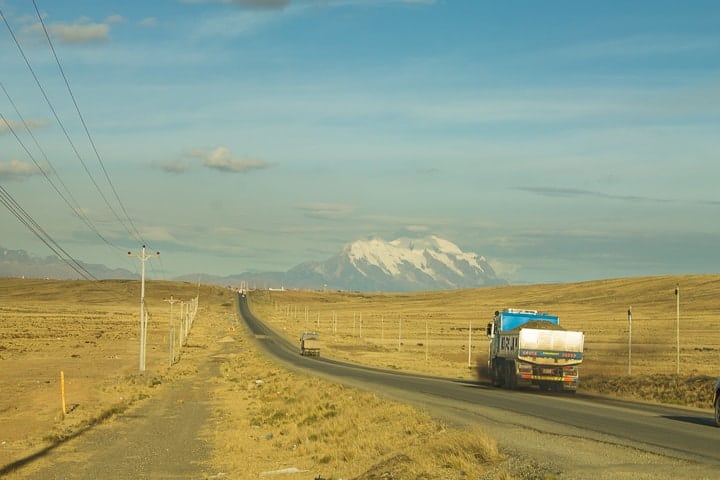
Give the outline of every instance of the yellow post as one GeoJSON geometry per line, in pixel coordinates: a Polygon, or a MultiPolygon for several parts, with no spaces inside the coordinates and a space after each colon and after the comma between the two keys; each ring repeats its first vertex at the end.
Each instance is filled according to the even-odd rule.
{"type": "Polygon", "coordinates": [[[64,372],[62,371],[61,370],[60,375],[61,391],[62,413],[62,418],[64,419],[66,415],[66,406],[65,393],[64,376],[64,372]]]}

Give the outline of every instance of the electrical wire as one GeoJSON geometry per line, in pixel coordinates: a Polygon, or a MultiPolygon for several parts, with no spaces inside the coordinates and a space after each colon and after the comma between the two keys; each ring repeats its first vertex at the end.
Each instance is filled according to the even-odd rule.
{"type": "Polygon", "coordinates": [[[48,97],[46,92],[23,50],[6,17],[0,8],[0,14],[10,34],[14,41],[17,48],[25,62],[54,117],[64,134],[66,139],[70,145],[77,159],[79,160],[88,176],[103,200],[114,216],[131,237],[138,239],[132,231],[128,227],[123,220],[112,206],[95,179],[86,164],[72,140],[67,130],[52,103],[48,97]]]}
{"type": "Polygon", "coordinates": [[[83,212],[78,203],[50,161],[47,155],[40,145],[37,139],[6,89],[3,83],[0,80],[0,87],[6,95],[8,99],[24,126],[27,132],[33,140],[36,146],[41,153],[49,169],[51,174],[55,176],[65,192],[65,194],[59,189],[48,173],[47,169],[41,166],[20,138],[15,130],[7,119],[0,112],[0,118],[6,125],[23,149],[56,192],[72,211],[74,215],[81,219],[89,229],[95,233],[104,243],[118,250],[122,250],[120,247],[112,243],[104,236],[100,232],[87,215],[83,212]],[[73,201],[72,205],[68,197],[73,201]]]}
{"type": "Polygon", "coordinates": [[[118,203],[128,222],[134,231],[135,237],[144,243],[146,243],[137,229],[134,224],[118,194],[118,193],[110,177],[94,141],[79,107],[61,63],[59,59],[41,14],[35,0],[33,2],[37,15],[46,37],[49,46],[52,52],[71,99],[75,107],[76,111],[90,143],[107,181],[118,203]]]}
{"type": "Polygon", "coordinates": [[[86,269],[80,262],[75,259],[56,242],[17,202],[7,190],[0,184],[0,202],[24,225],[65,263],[86,280],[99,280],[86,269]]]}
{"type": "MultiPolygon", "coordinates": [[[[107,170],[76,99],[53,44],[36,2],[33,0],[33,4],[47,41],[74,106],[95,155],[115,198],[125,217],[120,216],[111,204],[80,154],[30,63],[8,21],[0,8],[0,14],[18,50],[34,79],[54,117],[64,134],[74,153],[108,208],[130,236],[144,244],[146,243],[128,213],[107,170]]],[[[19,111],[19,110],[2,83],[0,84],[9,101],[47,163],[51,173],[55,175],[67,194],[62,193],[49,176],[45,168],[40,165],[2,114],[0,118],[6,123],[18,142],[58,194],[78,218],[105,243],[114,248],[121,249],[103,236],[87,215],[83,212],[75,198],[62,180],[19,111]]],[[[32,221],[30,216],[25,212],[25,216],[17,214],[18,210],[11,210],[31,231],[55,252],[59,250],[65,253],[70,259],[74,260],[37,225],[32,221]],[[47,242],[38,232],[45,233],[47,242]],[[53,248],[48,244],[54,244],[57,249],[53,248]]],[[[9,209],[11,204],[7,198],[3,202],[9,209]]]]}

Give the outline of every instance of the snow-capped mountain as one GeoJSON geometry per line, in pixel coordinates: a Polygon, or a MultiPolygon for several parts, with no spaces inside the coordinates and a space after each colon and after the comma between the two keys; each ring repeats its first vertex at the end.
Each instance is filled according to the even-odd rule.
{"type": "Polygon", "coordinates": [[[334,289],[368,291],[398,291],[441,290],[507,284],[505,280],[498,278],[485,258],[475,253],[464,252],[453,242],[434,236],[420,239],[401,238],[388,242],[378,238],[356,241],[345,246],[340,253],[323,262],[308,262],[297,266],[286,273],[287,285],[326,287],[334,289]]]}
{"type": "MultiPolygon", "coordinates": [[[[427,290],[443,290],[507,284],[505,280],[498,278],[484,257],[472,252],[464,252],[454,243],[435,236],[417,239],[401,238],[389,242],[378,238],[356,241],[347,245],[337,254],[322,262],[308,262],[300,264],[286,272],[266,272],[244,273],[222,277],[204,274],[195,274],[178,277],[174,280],[199,281],[224,285],[238,285],[243,281],[257,287],[311,288],[316,289],[395,292],[427,290]]],[[[42,258],[33,256],[23,251],[13,251],[0,248],[0,276],[22,276],[42,278],[80,278],[77,274],[55,257],[42,258]]],[[[101,265],[82,264],[97,278],[137,278],[137,274],[121,269],[113,270],[101,265]]]]}

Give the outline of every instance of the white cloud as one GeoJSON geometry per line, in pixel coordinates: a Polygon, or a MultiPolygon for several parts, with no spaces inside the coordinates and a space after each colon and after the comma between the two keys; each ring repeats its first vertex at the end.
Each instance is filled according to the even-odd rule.
{"type": "Polygon", "coordinates": [[[19,128],[20,129],[24,129],[26,126],[30,129],[34,129],[40,127],[46,127],[50,122],[46,119],[30,119],[26,120],[24,125],[22,121],[14,120],[6,120],[0,119],[0,135],[6,133],[10,132],[11,129],[17,132],[19,128]]]}
{"type": "Polygon", "coordinates": [[[261,160],[253,159],[239,159],[233,157],[229,148],[224,146],[220,146],[208,151],[197,149],[192,152],[193,156],[200,159],[203,165],[207,168],[224,172],[243,173],[254,170],[269,168],[270,164],[261,160]]]}
{"type": "Polygon", "coordinates": [[[167,227],[163,226],[145,226],[141,228],[143,237],[147,240],[153,241],[174,242],[178,243],[178,240],[170,231],[167,227]]]}
{"type": "Polygon", "coordinates": [[[116,14],[110,16],[105,19],[105,23],[110,24],[124,23],[125,19],[123,16],[116,14]]]}
{"type": "MultiPolygon", "coordinates": [[[[87,21],[87,19],[82,19],[73,24],[61,23],[55,23],[47,26],[48,31],[53,38],[58,42],[62,44],[80,44],[101,42],[109,40],[109,35],[110,27],[108,23],[96,23],[87,21]]],[[[43,34],[43,26],[38,22],[24,29],[24,33],[39,34],[43,34]]]]}
{"type": "Polygon", "coordinates": [[[261,10],[276,9],[282,9],[288,6],[291,2],[291,0],[180,0],[181,3],[192,4],[205,4],[209,3],[222,4],[235,5],[242,8],[261,10]]]}
{"type": "Polygon", "coordinates": [[[0,162],[0,179],[5,180],[20,180],[43,174],[34,164],[17,160],[12,160],[8,162],[0,162]]]}
{"type": "Polygon", "coordinates": [[[156,18],[152,17],[149,17],[145,18],[140,21],[140,25],[144,27],[153,27],[157,26],[158,22],[156,18]]]}
{"type": "Polygon", "coordinates": [[[353,207],[344,204],[322,203],[311,203],[296,207],[300,210],[304,212],[307,217],[318,219],[329,220],[340,219],[346,217],[353,212],[353,207]]]}
{"type": "Polygon", "coordinates": [[[160,169],[167,173],[175,173],[173,174],[183,173],[191,169],[192,165],[188,161],[180,160],[175,161],[161,162],[152,163],[152,166],[160,169]]]}

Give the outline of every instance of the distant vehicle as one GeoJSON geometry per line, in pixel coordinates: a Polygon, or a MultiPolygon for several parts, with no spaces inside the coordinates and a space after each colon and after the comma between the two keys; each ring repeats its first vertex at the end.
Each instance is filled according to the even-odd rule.
{"type": "Polygon", "coordinates": [[[715,418],[715,422],[716,426],[720,427],[720,378],[717,379],[714,389],[714,397],[713,401],[715,418]]]}
{"type": "Polygon", "coordinates": [[[319,334],[315,332],[304,332],[300,339],[300,354],[303,356],[320,356],[320,348],[321,346],[320,341],[319,334]]]}
{"type": "Polygon", "coordinates": [[[490,346],[488,366],[492,385],[512,389],[536,385],[542,390],[563,391],[576,392],[578,384],[579,367],[583,359],[584,333],[576,331],[567,331],[559,327],[559,316],[545,314],[532,310],[506,309],[501,312],[496,311],[493,320],[487,327],[487,334],[490,340],[490,346]]]}

